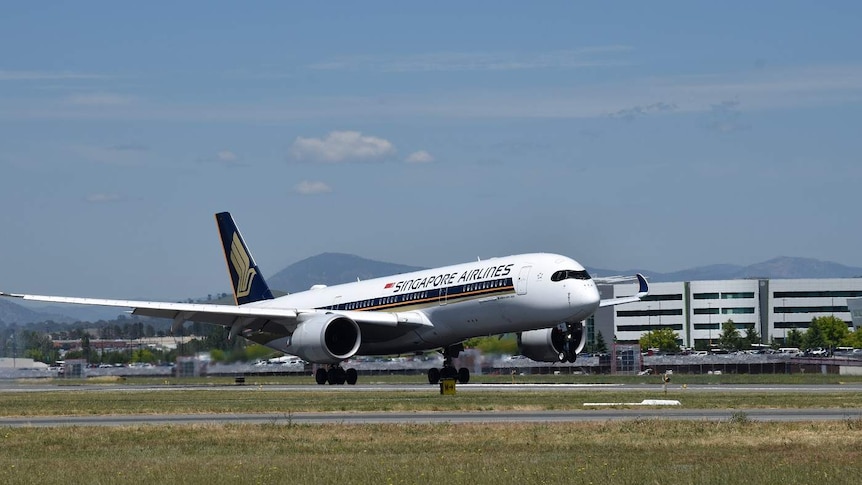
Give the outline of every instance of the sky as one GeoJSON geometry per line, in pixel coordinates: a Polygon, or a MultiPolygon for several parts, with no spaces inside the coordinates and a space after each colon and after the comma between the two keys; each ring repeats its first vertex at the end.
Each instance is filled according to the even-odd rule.
{"type": "Polygon", "coordinates": [[[781,256],[809,257],[862,267],[859,190],[862,184],[862,4],[855,2],[446,2],[9,2],[0,18],[0,291],[115,298],[180,299],[229,290],[229,282],[212,214],[231,211],[262,271],[270,275],[290,264],[323,252],[342,252],[384,261],[430,267],[524,252],[560,252],[590,267],[668,271],[719,263],[746,265],[781,256]]]}

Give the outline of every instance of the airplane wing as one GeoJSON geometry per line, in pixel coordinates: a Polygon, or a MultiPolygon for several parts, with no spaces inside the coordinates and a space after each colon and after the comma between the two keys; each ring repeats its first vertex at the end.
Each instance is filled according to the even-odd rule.
{"type": "Polygon", "coordinates": [[[263,343],[292,335],[300,324],[319,315],[339,315],[351,319],[363,330],[375,330],[370,327],[398,327],[433,326],[425,314],[417,311],[396,312],[307,309],[279,306],[246,245],[231,215],[226,212],[215,214],[218,229],[234,291],[235,306],[227,305],[103,299],[20,294],[0,292],[0,296],[45,302],[130,308],[132,314],[173,320],[172,331],[176,332],[184,322],[189,321],[219,325],[230,329],[229,338],[239,335],[259,343],[263,343]]]}
{"type": "Polygon", "coordinates": [[[634,295],[630,296],[604,300],[601,300],[600,307],[610,306],[639,301],[649,293],[649,286],[645,277],[639,273],[636,275],[639,285],[638,292],[634,295]]]}
{"type": "Polygon", "coordinates": [[[339,314],[354,320],[358,325],[389,326],[407,325],[414,326],[431,326],[430,321],[421,313],[412,311],[407,312],[353,311],[336,311],[309,309],[261,307],[249,305],[232,306],[226,305],[123,300],[34,295],[0,292],[0,296],[34,301],[115,307],[132,309],[132,314],[151,317],[170,319],[174,321],[174,330],[187,321],[215,324],[231,328],[231,337],[241,333],[245,336],[249,333],[259,332],[279,336],[291,335],[301,321],[315,314],[339,314]]]}

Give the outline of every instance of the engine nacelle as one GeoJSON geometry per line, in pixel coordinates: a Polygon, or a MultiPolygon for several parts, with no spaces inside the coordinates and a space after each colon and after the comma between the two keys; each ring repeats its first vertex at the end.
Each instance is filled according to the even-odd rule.
{"type": "Polygon", "coordinates": [[[583,322],[563,323],[554,327],[523,332],[518,337],[519,353],[533,360],[544,362],[575,362],[577,354],[582,351],[586,343],[586,333],[583,322]]]}
{"type": "Polygon", "coordinates": [[[311,363],[328,364],[338,363],[351,357],[358,351],[361,341],[361,336],[358,324],[351,319],[340,315],[328,314],[315,316],[299,324],[287,344],[285,352],[299,357],[311,363]]]}

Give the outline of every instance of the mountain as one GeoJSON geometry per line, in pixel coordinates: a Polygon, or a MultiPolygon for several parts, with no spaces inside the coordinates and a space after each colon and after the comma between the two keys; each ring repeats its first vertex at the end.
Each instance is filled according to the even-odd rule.
{"type": "MultiPolygon", "coordinates": [[[[718,264],[702,266],[674,272],[662,273],[644,269],[615,270],[588,268],[590,273],[597,276],[632,275],[639,272],[645,274],[654,282],[666,282],[757,278],[777,279],[800,278],[839,278],[862,277],[862,268],[850,267],[835,263],[808,258],[788,257],[778,257],[765,262],[744,266],[729,264],[718,264]]],[[[267,280],[272,288],[292,292],[305,291],[315,284],[331,285],[356,281],[356,278],[365,279],[424,269],[424,268],[370,260],[353,255],[338,253],[324,253],[290,265],[267,280]]]]}
{"type": "Polygon", "coordinates": [[[836,263],[807,258],[779,257],[765,262],[751,265],[745,268],[738,277],[750,278],[765,275],[770,278],[847,278],[862,277],[862,268],[850,267],[836,263]]]}
{"type": "Polygon", "coordinates": [[[862,277],[862,268],[845,266],[834,262],[822,261],[810,258],[790,257],[779,257],[767,261],[746,266],[727,264],[708,265],[669,273],[662,273],[645,270],[612,270],[587,268],[592,274],[604,276],[615,275],[629,275],[640,272],[648,276],[651,282],[668,282],[759,278],[768,279],[804,279],[847,278],[862,277]]]}
{"type": "Polygon", "coordinates": [[[332,285],[353,282],[358,278],[362,280],[425,269],[420,267],[370,260],[353,255],[340,253],[323,253],[290,265],[267,279],[270,288],[286,291],[290,293],[307,290],[313,285],[318,284],[332,285]]]}
{"type": "MultiPolygon", "coordinates": [[[[835,263],[808,258],[779,257],[760,263],[744,266],[725,264],[708,265],[669,273],[663,273],[642,269],[618,270],[587,268],[593,276],[632,275],[639,272],[647,275],[652,282],[667,282],[753,278],[785,279],[790,278],[839,278],[862,277],[862,268],[850,267],[835,263]]],[[[290,265],[267,279],[274,293],[279,296],[283,291],[291,293],[307,290],[314,284],[334,285],[344,283],[419,270],[425,268],[371,260],[354,255],[339,253],[323,253],[290,265]]],[[[22,306],[5,299],[0,299],[0,323],[26,323],[53,320],[57,322],[90,321],[115,318],[121,312],[110,308],[73,306],[67,307],[54,305],[43,307],[22,306]]],[[[232,304],[232,298],[226,297],[222,303],[232,304]]]]}
{"type": "Polygon", "coordinates": [[[8,324],[16,323],[21,324],[51,320],[58,322],[67,322],[72,320],[69,317],[55,313],[40,312],[27,308],[22,305],[14,303],[6,298],[0,298],[0,322],[8,324]]]}

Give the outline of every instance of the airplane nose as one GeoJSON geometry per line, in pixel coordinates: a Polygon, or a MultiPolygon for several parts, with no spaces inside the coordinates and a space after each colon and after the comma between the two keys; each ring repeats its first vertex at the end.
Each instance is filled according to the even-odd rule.
{"type": "Polygon", "coordinates": [[[601,298],[597,286],[594,282],[590,282],[591,291],[589,297],[592,304],[597,308],[601,300],[601,298]]]}
{"type": "Polygon", "coordinates": [[[580,289],[573,289],[568,295],[570,308],[576,308],[582,310],[586,309],[592,312],[598,308],[600,301],[600,296],[597,287],[593,281],[585,281],[580,289]]]}

